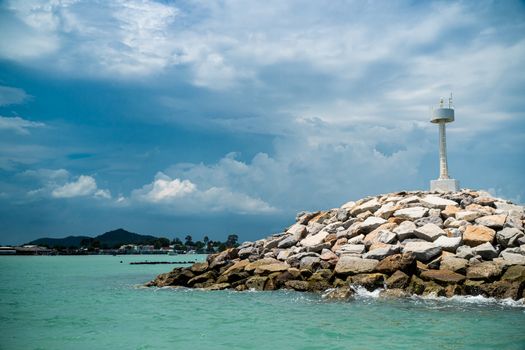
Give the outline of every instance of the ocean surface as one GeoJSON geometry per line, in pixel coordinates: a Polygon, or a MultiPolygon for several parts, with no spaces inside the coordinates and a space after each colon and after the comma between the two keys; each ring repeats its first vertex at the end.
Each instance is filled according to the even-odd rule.
{"type": "Polygon", "coordinates": [[[154,278],[157,274],[171,270],[176,265],[129,265],[130,261],[176,261],[203,260],[205,256],[82,256],[0,257],[0,349],[7,349],[309,349],[525,349],[525,307],[519,303],[508,301],[499,302],[481,298],[385,300],[377,297],[377,293],[360,292],[358,297],[350,302],[327,302],[319,295],[286,291],[266,292],[198,291],[200,290],[143,288],[139,285],[154,278]]]}

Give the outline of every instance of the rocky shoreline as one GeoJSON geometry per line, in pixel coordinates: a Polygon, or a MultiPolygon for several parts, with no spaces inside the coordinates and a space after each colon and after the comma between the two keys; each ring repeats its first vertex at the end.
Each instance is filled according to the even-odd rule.
{"type": "Polygon", "coordinates": [[[323,292],[327,298],[340,299],[351,298],[357,285],[370,290],[381,289],[384,296],[401,297],[415,294],[443,296],[472,295],[519,300],[525,298],[525,216],[523,207],[479,191],[463,190],[455,193],[427,192],[401,192],[369,197],[326,211],[298,213],[294,224],[285,231],[254,242],[245,242],[238,247],[208,256],[206,262],[196,263],[189,267],[181,267],[160,275],[146,285],[150,287],[185,287],[212,290],[233,289],[239,291],[254,289],[261,290],[291,289],[296,291],[323,292]]]}

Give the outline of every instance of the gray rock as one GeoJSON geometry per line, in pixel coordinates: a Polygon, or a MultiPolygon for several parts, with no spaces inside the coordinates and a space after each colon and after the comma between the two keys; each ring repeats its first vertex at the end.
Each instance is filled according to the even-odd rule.
{"type": "Polygon", "coordinates": [[[442,227],[443,223],[443,221],[440,217],[436,216],[428,216],[416,220],[413,222],[417,225],[415,226],[423,226],[427,224],[433,224],[439,227],[442,227]]]}
{"type": "Polygon", "coordinates": [[[525,257],[524,255],[508,252],[503,252],[502,251],[501,256],[508,264],[515,265],[525,265],[525,257]]]}
{"type": "Polygon", "coordinates": [[[319,254],[312,252],[302,252],[304,253],[300,253],[289,256],[286,260],[286,264],[287,263],[291,266],[295,267],[299,266],[300,261],[305,257],[319,257],[319,254]]]}
{"type": "Polygon", "coordinates": [[[300,261],[299,268],[302,269],[308,269],[314,271],[319,264],[320,262],[320,258],[315,256],[305,256],[307,257],[303,257],[300,261]]]}
{"type": "Polygon", "coordinates": [[[320,252],[324,249],[332,247],[331,246],[331,244],[327,242],[325,242],[317,245],[311,246],[306,247],[306,251],[309,252],[320,252]]]}
{"type": "Polygon", "coordinates": [[[310,235],[314,235],[321,231],[323,228],[324,230],[325,225],[318,223],[312,223],[307,226],[307,233],[310,235]]]}
{"type": "Polygon", "coordinates": [[[435,241],[438,237],[446,235],[444,231],[438,226],[430,223],[418,228],[414,231],[415,235],[420,238],[429,241],[435,241]]]}
{"type": "Polygon", "coordinates": [[[349,256],[342,255],[339,259],[334,270],[336,274],[342,274],[346,275],[349,274],[353,274],[366,273],[373,272],[375,267],[379,261],[374,259],[365,259],[349,256]]]}
{"type": "Polygon", "coordinates": [[[277,247],[281,249],[288,248],[294,246],[298,241],[295,236],[296,235],[291,234],[291,235],[285,238],[278,243],[277,247]]]}
{"type": "Polygon", "coordinates": [[[481,256],[484,260],[490,260],[497,257],[498,255],[498,251],[493,247],[491,243],[487,242],[482,244],[481,244],[473,248],[474,253],[481,256]]]}
{"type": "Polygon", "coordinates": [[[339,208],[336,215],[337,220],[341,221],[342,222],[346,220],[347,220],[349,214],[347,210],[343,208],[339,208]]]}
{"type": "Polygon", "coordinates": [[[281,249],[277,255],[277,259],[283,261],[284,261],[289,258],[291,254],[292,256],[292,251],[287,249],[283,249],[282,251],[281,249]]]}
{"type": "Polygon", "coordinates": [[[411,221],[404,221],[397,227],[392,231],[397,234],[397,236],[400,241],[404,240],[411,237],[414,237],[414,232],[416,229],[416,225],[411,221]]]}
{"type": "Polygon", "coordinates": [[[238,254],[241,259],[244,259],[251,255],[254,255],[259,253],[258,249],[252,246],[248,246],[238,251],[238,254]]]}
{"type": "Polygon", "coordinates": [[[403,253],[409,252],[413,252],[416,257],[416,259],[425,262],[429,261],[433,258],[437,256],[441,253],[442,249],[441,247],[437,246],[433,243],[427,242],[409,242],[405,244],[403,249],[403,253]]]}
{"type": "Polygon", "coordinates": [[[460,258],[467,259],[469,259],[475,256],[475,254],[473,250],[470,246],[464,245],[459,247],[458,247],[456,251],[456,256],[460,258]]]}
{"type": "Polygon", "coordinates": [[[399,253],[400,247],[396,245],[390,245],[386,246],[374,249],[368,252],[363,255],[363,258],[368,259],[372,259],[381,260],[389,256],[394,254],[399,253]]]}
{"type": "Polygon", "coordinates": [[[397,217],[402,219],[411,220],[415,220],[424,217],[428,212],[428,208],[420,207],[408,207],[410,208],[406,208],[398,210],[394,213],[394,217],[397,217]]]}
{"type": "Polygon", "coordinates": [[[440,246],[443,250],[451,252],[456,252],[457,248],[461,245],[462,239],[461,237],[455,237],[439,236],[434,242],[435,245],[440,246]]]}
{"type": "Polygon", "coordinates": [[[396,206],[393,202],[389,202],[385,204],[374,213],[374,215],[383,219],[387,219],[391,217],[396,210],[396,206]]]}
{"type": "Polygon", "coordinates": [[[525,234],[521,231],[516,228],[504,228],[503,230],[499,231],[496,235],[498,243],[502,245],[504,247],[512,247],[517,245],[518,241],[518,239],[524,236],[525,236],[525,234]]]}

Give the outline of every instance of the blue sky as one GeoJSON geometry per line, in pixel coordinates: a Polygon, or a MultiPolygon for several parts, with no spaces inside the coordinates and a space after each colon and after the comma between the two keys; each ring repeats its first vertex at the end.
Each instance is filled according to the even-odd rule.
{"type": "Polygon", "coordinates": [[[94,235],[119,227],[142,233],[172,237],[192,234],[197,240],[205,234],[220,240],[230,233],[238,233],[241,240],[256,239],[284,229],[299,211],[331,208],[364,196],[403,190],[428,189],[429,180],[438,177],[437,128],[429,122],[429,109],[442,97],[454,92],[457,121],[448,127],[449,173],[465,187],[484,190],[519,203],[525,202],[525,5],[521,2],[466,1],[460,2],[382,1],[161,1],[26,1],[0,2],[0,234],[0,244],[22,243],[41,236],[94,235]]]}

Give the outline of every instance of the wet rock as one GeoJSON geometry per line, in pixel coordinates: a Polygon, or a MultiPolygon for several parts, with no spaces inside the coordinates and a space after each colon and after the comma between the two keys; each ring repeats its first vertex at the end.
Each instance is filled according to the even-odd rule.
{"type": "Polygon", "coordinates": [[[416,269],[416,258],[414,254],[410,253],[406,253],[402,254],[398,254],[392,255],[380,261],[376,266],[376,271],[387,274],[391,274],[398,270],[400,270],[410,275],[414,273],[416,269]]]}
{"type": "Polygon", "coordinates": [[[421,273],[421,278],[434,281],[438,283],[446,285],[451,284],[457,284],[462,282],[465,280],[465,276],[455,272],[447,270],[429,270],[421,273]]]}
{"type": "Polygon", "coordinates": [[[295,280],[288,280],[290,281],[286,281],[285,284],[286,288],[291,289],[293,289],[297,291],[307,291],[309,286],[308,282],[307,281],[295,280]]]}
{"type": "Polygon", "coordinates": [[[351,277],[351,282],[352,284],[361,286],[365,288],[370,291],[372,291],[378,288],[383,288],[385,280],[385,275],[378,273],[370,273],[368,274],[358,274],[351,277]]]}
{"type": "Polygon", "coordinates": [[[248,289],[252,289],[261,291],[264,290],[264,287],[267,281],[268,281],[268,277],[264,276],[254,276],[249,278],[246,282],[246,286],[248,289]]]}
{"type": "Polygon", "coordinates": [[[355,293],[353,289],[348,286],[341,286],[343,287],[334,288],[327,291],[323,296],[324,299],[331,300],[337,300],[344,301],[349,299],[353,297],[355,293]]]}
{"type": "Polygon", "coordinates": [[[272,264],[267,264],[256,267],[254,273],[260,275],[267,275],[276,272],[280,272],[288,270],[291,267],[287,264],[283,263],[270,263],[272,264]]]}
{"type": "Polygon", "coordinates": [[[487,280],[493,280],[498,277],[502,275],[502,265],[492,262],[488,261],[487,262],[483,262],[467,267],[467,278],[473,280],[480,280],[478,279],[487,280]]]}
{"type": "Polygon", "coordinates": [[[520,283],[507,281],[502,280],[491,283],[486,283],[479,286],[483,294],[487,296],[501,299],[505,299],[510,298],[514,300],[520,299],[522,294],[523,288],[520,283]]]}
{"type": "Polygon", "coordinates": [[[190,269],[193,273],[198,274],[199,274],[207,270],[209,266],[208,262],[199,262],[201,263],[196,263],[191,266],[190,269]]]}
{"type": "Polygon", "coordinates": [[[406,274],[400,270],[395,271],[392,275],[385,281],[387,288],[391,289],[396,288],[405,288],[405,286],[409,283],[410,279],[410,277],[406,274]]]}
{"type": "Polygon", "coordinates": [[[427,242],[409,242],[404,245],[403,252],[411,252],[415,255],[416,259],[425,262],[429,261],[440,254],[442,250],[442,247],[437,246],[433,243],[427,242]]]}
{"type": "Polygon", "coordinates": [[[438,284],[432,281],[428,282],[426,282],[425,289],[423,293],[424,296],[432,295],[433,296],[445,296],[446,292],[445,288],[438,284]]]}
{"type": "Polygon", "coordinates": [[[466,273],[466,269],[468,265],[468,260],[451,256],[453,257],[447,257],[443,258],[440,265],[440,269],[442,269],[464,274],[466,273]]]}
{"type": "Polygon", "coordinates": [[[501,279],[506,281],[513,282],[525,283],[525,266],[517,265],[513,266],[510,266],[504,274],[501,279]]]}
{"type": "Polygon", "coordinates": [[[415,275],[412,275],[408,286],[407,289],[409,293],[414,294],[421,295],[425,291],[426,285],[425,281],[415,275]]]}
{"type": "Polygon", "coordinates": [[[200,283],[207,282],[213,282],[216,276],[214,272],[212,271],[208,271],[204,273],[196,276],[192,278],[188,281],[188,286],[193,286],[200,283]]]}
{"type": "Polygon", "coordinates": [[[206,290],[212,290],[210,291],[217,290],[221,290],[226,289],[231,287],[232,286],[228,283],[216,283],[204,288],[206,290]]]}
{"type": "Polygon", "coordinates": [[[463,235],[463,240],[464,244],[469,245],[467,246],[473,247],[487,242],[492,243],[494,239],[496,233],[493,229],[480,225],[467,226],[467,227],[463,235]]]}
{"type": "Polygon", "coordinates": [[[365,259],[342,255],[339,259],[335,267],[335,273],[342,275],[354,274],[365,273],[373,272],[375,267],[379,261],[372,259],[365,259]]]}
{"type": "Polygon", "coordinates": [[[379,294],[379,297],[386,299],[396,299],[405,298],[409,296],[409,293],[402,289],[396,288],[392,288],[394,289],[389,289],[381,290],[379,294]]]}

